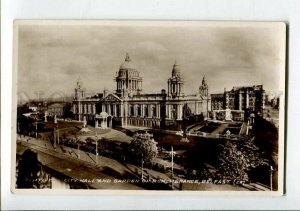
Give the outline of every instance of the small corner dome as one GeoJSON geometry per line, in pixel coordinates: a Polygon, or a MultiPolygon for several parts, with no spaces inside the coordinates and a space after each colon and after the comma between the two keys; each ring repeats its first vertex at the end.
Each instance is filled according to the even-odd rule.
{"type": "Polygon", "coordinates": [[[181,77],[181,71],[178,64],[177,63],[176,61],[173,66],[172,72],[172,76],[175,77],[181,77]]]}

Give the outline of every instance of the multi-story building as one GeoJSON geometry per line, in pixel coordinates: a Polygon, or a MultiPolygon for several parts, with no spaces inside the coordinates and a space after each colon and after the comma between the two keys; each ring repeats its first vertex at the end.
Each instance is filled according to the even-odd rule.
{"type": "Polygon", "coordinates": [[[228,108],[234,110],[249,110],[258,112],[262,112],[265,106],[265,90],[263,89],[263,85],[253,85],[255,86],[243,87],[235,87],[230,91],[224,91],[225,97],[225,108],[228,108]]]}
{"type": "Polygon", "coordinates": [[[64,113],[64,109],[66,104],[65,102],[58,102],[56,103],[49,103],[46,110],[45,111],[46,115],[48,116],[52,116],[52,117],[56,116],[58,117],[62,117],[64,113]]]}
{"type": "Polygon", "coordinates": [[[171,122],[182,120],[183,110],[183,105],[187,104],[194,115],[201,114],[207,117],[210,110],[210,98],[208,92],[208,87],[204,78],[197,94],[186,95],[184,92],[184,79],[181,73],[179,66],[176,62],[173,66],[171,76],[167,81],[168,86],[167,91],[163,88],[160,93],[150,94],[142,92],[142,86],[143,79],[127,53],[124,61],[120,67],[115,78],[116,86],[116,90],[110,94],[106,89],[100,94],[90,97],[85,96],[85,91],[82,86],[82,82],[78,80],[75,90],[75,97],[73,103],[73,109],[76,119],[81,120],[95,120],[95,125],[99,125],[98,122],[103,118],[109,118],[108,122],[123,126],[128,125],[150,127],[162,127],[171,122]],[[104,112],[108,114],[104,116],[104,112]]]}
{"type": "Polygon", "coordinates": [[[224,89],[224,93],[222,94],[212,94],[211,97],[211,107],[212,111],[219,111],[227,109],[234,111],[233,113],[235,113],[239,115],[239,119],[241,113],[238,111],[241,111],[249,113],[255,112],[256,113],[263,113],[263,111],[265,107],[265,90],[263,89],[263,85],[255,85],[253,86],[233,87],[230,91],[226,91],[226,89],[224,89]]]}

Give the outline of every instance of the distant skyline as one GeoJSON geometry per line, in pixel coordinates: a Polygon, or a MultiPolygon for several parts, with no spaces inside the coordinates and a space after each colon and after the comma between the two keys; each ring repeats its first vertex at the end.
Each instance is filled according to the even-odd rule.
{"type": "Polygon", "coordinates": [[[44,97],[60,91],[68,96],[73,94],[77,79],[80,77],[87,92],[91,94],[102,92],[104,88],[113,91],[115,87],[114,77],[120,66],[124,62],[126,51],[130,56],[132,61],[143,78],[143,92],[148,93],[155,93],[167,88],[167,81],[171,74],[172,68],[175,61],[179,64],[185,83],[185,94],[197,93],[204,74],[207,81],[210,93],[222,93],[225,87],[228,91],[234,86],[249,86],[263,84],[265,91],[279,92],[280,75],[284,72],[285,41],[284,34],[279,25],[269,24],[225,24],[221,27],[214,24],[198,27],[186,26],[183,21],[182,27],[174,26],[163,27],[134,25],[130,26],[72,25],[19,25],[18,78],[18,91],[33,97],[35,92],[42,92],[44,97]]]}

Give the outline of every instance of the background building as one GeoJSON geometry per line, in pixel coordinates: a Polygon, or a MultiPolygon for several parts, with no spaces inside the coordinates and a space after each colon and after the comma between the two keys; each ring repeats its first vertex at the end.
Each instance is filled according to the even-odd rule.
{"type": "Polygon", "coordinates": [[[244,119],[243,115],[249,116],[250,113],[260,113],[262,114],[265,107],[265,90],[263,89],[263,85],[256,85],[252,86],[233,87],[229,92],[224,89],[224,94],[211,94],[211,110],[215,113],[220,113],[226,110],[224,109],[231,110],[232,119],[240,120],[244,119]]]}

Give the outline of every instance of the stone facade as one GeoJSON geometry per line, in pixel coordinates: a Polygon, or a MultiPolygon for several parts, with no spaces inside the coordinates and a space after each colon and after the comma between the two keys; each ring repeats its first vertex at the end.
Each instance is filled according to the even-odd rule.
{"type": "Polygon", "coordinates": [[[227,109],[239,111],[262,113],[265,107],[265,90],[263,89],[263,85],[255,85],[253,86],[237,87],[233,87],[232,90],[228,91],[227,92],[225,88],[223,94],[212,94],[211,97],[212,100],[211,105],[211,109],[214,110],[222,110],[227,109]]]}
{"type": "Polygon", "coordinates": [[[106,90],[102,93],[88,98],[85,94],[81,81],[77,82],[77,86],[75,89],[75,95],[73,103],[73,111],[77,120],[82,120],[84,115],[87,120],[95,120],[96,115],[102,112],[106,112],[108,114],[108,118],[112,118],[114,124],[122,126],[138,126],[160,128],[165,126],[168,122],[181,121],[183,112],[183,105],[187,104],[190,108],[193,114],[202,114],[207,117],[211,107],[210,104],[210,98],[208,92],[208,87],[204,77],[198,93],[191,95],[185,95],[184,90],[184,80],[179,65],[175,63],[172,70],[171,77],[167,80],[168,90],[162,89],[160,93],[156,94],[147,94],[142,92],[142,84],[143,80],[128,54],[126,54],[125,61],[120,67],[115,78],[116,86],[116,90],[110,94],[106,90]]]}

